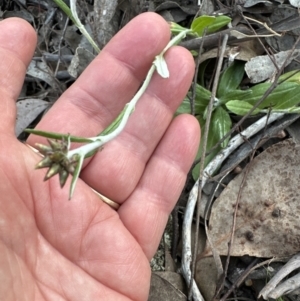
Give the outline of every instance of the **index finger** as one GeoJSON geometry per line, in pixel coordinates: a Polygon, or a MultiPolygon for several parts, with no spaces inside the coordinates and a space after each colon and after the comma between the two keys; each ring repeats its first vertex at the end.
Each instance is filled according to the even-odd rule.
{"type": "MultiPolygon", "coordinates": [[[[68,133],[79,136],[88,137],[94,136],[111,123],[118,115],[126,103],[132,98],[145,76],[155,56],[162,50],[169,40],[170,32],[167,23],[159,16],[153,13],[147,13],[139,16],[133,20],[116,35],[87,68],[80,77],[60,98],[37,126],[37,129],[49,131],[68,133]]],[[[33,145],[44,140],[42,138],[31,135],[28,140],[29,144],[33,145]]]]}

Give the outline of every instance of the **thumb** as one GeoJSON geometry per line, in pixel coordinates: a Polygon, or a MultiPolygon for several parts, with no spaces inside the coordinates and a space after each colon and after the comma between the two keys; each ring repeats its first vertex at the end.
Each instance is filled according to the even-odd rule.
{"type": "Polygon", "coordinates": [[[36,45],[36,35],[30,24],[23,20],[18,18],[9,18],[0,22],[0,96],[1,94],[0,103],[0,133],[5,133],[14,134],[14,130],[16,115],[16,109],[15,102],[21,90],[27,67],[33,55],[36,45]]]}

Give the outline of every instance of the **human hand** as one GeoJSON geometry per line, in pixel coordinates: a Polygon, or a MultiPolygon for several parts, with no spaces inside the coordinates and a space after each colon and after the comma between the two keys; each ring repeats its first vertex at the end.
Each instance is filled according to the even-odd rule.
{"type": "MultiPolygon", "coordinates": [[[[16,112],[15,102],[20,92],[27,66],[35,49],[36,35],[31,26],[21,19],[12,18],[0,22],[0,90],[1,94],[0,111],[1,120],[0,137],[0,300],[81,300],[147,300],[150,282],[149,261],[155,253],[169,215],[179,196],[199,144],[199,130],[197,121],[191,115],[181,115],[173,120],[173,114],[185,95],[192,79],[194,67],[191,55],[181,47],[172,47],[165,56],[170,72],[170,78],[166,80],[156,74],[138,104],[125,129],[116,139],[105,145],[104,149],[86,162],[71,201],[67,201],[69,180],[64,188],[60,189],[57,176],[43,183],[44,170],[33,170],[35,164],[40,160],[39,156],[15,138],[14,131],[16,112]],[[121,205],[117,212],[100,200],[90,187],[121,205]]],[[[38,129],[87,137],[96,135],[114,119],[139,87],[155,55],[159,53],[169,41],[170,33],[167,23],[160,17],[150,12],[137,17],[118,33],[71,87],[64,93],[38,125],[38,129]]],[[[30,136],[27,142],[33,146],[37,142],[46,142],[40,137],[30,136]]]]}

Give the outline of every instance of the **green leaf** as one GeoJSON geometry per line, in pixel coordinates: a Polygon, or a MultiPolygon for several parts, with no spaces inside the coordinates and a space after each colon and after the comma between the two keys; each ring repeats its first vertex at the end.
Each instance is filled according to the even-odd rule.
{"type": "MultiPolygon", "coordinates": [[[[230,100],[232,101],[228,101],[225,106],[228,110],[237,115],[239,115],[243,116],[247,114],[253,107],[254,106],[246,102],[238,100],[230,100]]],[[[253,115],[258,114],[260,111],[260,109],[255,109],[252,114],[253,115]]]]}
{"type": "Polygon", "coordinates": [[[300,101],[300,87],[298,84],[298,87],[286,93],[283,98],[279,101],[278,102],[274,107],[275,111],[277,108],[278,110],[289,109],[295,106],[299,105],[300,101]]]}
{"type": "Polygon", "coordinates": [[[217,91],[217,97],[220,98],[225,97],[227,93],[228,92],[232,90],[236,90],[239,86],[243,78],[244,74],[244,62],[238,61],[234,61],[228,68],[223,71],[220,77],[220,79],[217,91]]]}
{"type": "Polygon", "coordinates": [[[213,33],[217,31],[225,26],[230,22],[231,22],[231,18],[227,17],[228,16],[220,15],[222,16],[217,16],[212,24],[207,27],[207,33],[213,33]]]}
{"type": "Polygon", "coordinates": [[[180,114],[191,114],[191,106],[189,98],[186,97],[182,102],[178,109],[177,110],[175,114],[176,116],[180,114]]]}
{"type": "MultiPolygon", "coordinates": [[[[208,135],[206,152],[210,153],[205,157],[204,168],[214,158],[221,149],[221,146],[219,146],[211,152],[210,151],[219,141],[229,131],[231,127],[231,120],[227,112],[222,108],[220,107],[214,111],[212,117],[208,135]]],[[[205,124],[205,120],[200,116],[196,116],[200,124],[201,130],[201,136],[204,137],[205,124]]],[[[193,168],[192,173],[194,180],[199,179],[200,163],[193,168]]],[[[197,154],[196,159],[200,159],[202,154],[203,144],[203,140],[202,138],[197,154]]],[[[228,140],[224,140],[223,147],[228,143],[228,140]]]]}
{"type": "MultiPolygon", "coordinates": [[[[213,113],[211,122],[212,132],[218,135],[218,141],[221,139],[230,131],[232,123],[229,114],[221,107],[217,107],[213,113]]],[[[226,140],[221,143],[221,147],[223,148],[227,146],[230,137],[229,136],[226,140]]]]}
{"type": "MultiPolygon", "coordinates": [[[[208,90],[202,86],[198,84],[196,84],[196,100],[199,102],[204,101],[208,101],[208,103],[211,97],[211,91],[208,90]]],[[[208,104],[207,102],[206,106],[208,104]]]]}
{"type": "MultiPolygon", "coordinates": [[[[118,116],[110,125],[97,135],[97,136],[101,136],[106,135],[112,132],[118,127],[121,122],[125,112],[128,106],[128,104],[126,104],[124,108],[118,116]]],[[[133,112],[132,110],[131,114],[133,112]]]]}
{"type": "Polygon", "coordinates": [[[59,140],[63,140],[64,139],[68,140],[68,139],[72,142],[85,143],[89,143],[94,141],[88,138],[80,137],[76,136],[72,136],[68,134],[62,134],[54,132],[50,132],[32,129],[25,129],[24,132],[31,134],[32,134],[43,137],[59,140]]]}
{"type": "Polygon", "coordinates": [[[200,64],[198,72],[198,82],[200,85],[205,86],[205,80],[206,68],[210,62],[212,60],[208,59],[206,60],[200,64]]]}
{"type": "Polygon", "coordinates": [[[283,81],[284,80],[290,82],[294,82],[298,84],[300,84],[300,70],[298,69],[299,70],[294,70],[286,73],[280,76],[279,78],[279,82],[283,81]]]}
{"type": "MultiPolygon", "coordinates": [[[[190,99],[186,97],[183,101],[180,106],[177,110],[176,112],[176,116],[180,114],[191,114],[191,106],[190,99]]],[[[207,105],[206,106],[203,102],[195,101],[195,115],[202,115],[207,105]]]]}
{"type": "MultiPolygon", "coordinates": [[[[209,151],[216,145],[219,140],[219,136],[218,133],[214,132],[214,131],[211,126],[210,126],[208,135],[206,152],[210,152],[210,154],[205,157],[204,167],[208,166],[207,165],[215,156],[220,150],[222,148],[219,146],[212,152],[209,151]]],[[[201,137],[204,137],[205,125],[205,120],[201,117],[203,116],[197,116],[197,118],[201,128],[201,137]]],[[[200,164],[200,163],[193,168],[192,173],[194,180],[196,180],[199,178],[200,164]]],[[[202,154],[203,144],[204,140],[202,138],[200,144],[197,154],[196,159],[200,159],[202,154]]]]}
{"type": "Polygon", "coordinates": [[[191,23],[191,28],[193,32],[198,34],[200,36],[202,35],[205,29],[206,28],[210,25],[215,21],[215,17],[203,15],[193,20],[192,25],[191,23]]]}
{"type": "MultiPolygon", "coordinates": [[[[200,85],[196,84],[195,106],[195,115],[202,115],[204,112],[210,100],[211,96],[211,92],[200,85]]],[[[192,91],[188,93],[189,98],[187,97],[185,98],[176,112],[176,115],[186,113],[191,113],[191,109],[190,100],[192,97],[192,91]]]]}
{"type": "Polygon", "coordinates": [[[244,100],[252,96],[252,90],[250,89],[246,89],[248,90],[235,90],[229,91],[223,96],[219,99],[221,104],[224,104],[229,101],[234,99],[235,100],[244,100]]]}
{"type": "MultiPolygon", "coordinates": [[[[260,110],[261,109],[273,106],[274,107],[280,104],[284,99],[289,98],[293,96],[295,92],[295,89],[300,86],[299,85],[295,83],[291,82],[283,82],[273,90],[269,96],[259,105],[260,110]]],[[[258,102],[267,90],[272,84],[270,83],[263,83],[261,84],[255,85],[255,86],[251,88],[252,92],[252,96],[250,98],[246,99],[245,100],[245,101],[253,106],[258,102]]]]}
{"type": "Polygon", "coordinates": [[[70,9],[66,3],[62,0],[53,0],[57,5],[70,19],[78,28],[78,24],[74,18],[70,9]]]}
{"type": "MultiPolygon", "coordinates": [[[[182,32],[187,30],[188,28],[183,27],[178,24],[174,22],[169,22],[170,26],[171,33],[175,35],[176,35],[182,32]]],[[[188,32],[188,34],[193,36],[197,36],[198,35],[192,32],[188,32]]]]}

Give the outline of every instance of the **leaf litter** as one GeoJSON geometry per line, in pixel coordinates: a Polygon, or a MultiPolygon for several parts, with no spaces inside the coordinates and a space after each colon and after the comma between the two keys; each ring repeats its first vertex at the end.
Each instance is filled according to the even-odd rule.
{"type": "MultiPolygon", "coordinates": [[[[237,211],[237,217],[233,244],[230,251],[230,256],[241,256],[248,255],[258,257],[273,257],[290,256],[300,251],[300,227],[299,223],[300,207],[299,197],[300,187],[299,181],[300,173],[300,148],[296,146],[292,140],[288,139],[272,146],[253,159],[243,188],[237,211]]],[[[222,255],[228,255],[228,244],[231,236],[234,210],[242,180],[244,176],[245,170],[231,181],[215,202],[212,208],[208,233],[213,243],[214,248],[222,255]]],[[[207,244],[203,256],[211,255],[211,247],[207,244]]]]}

